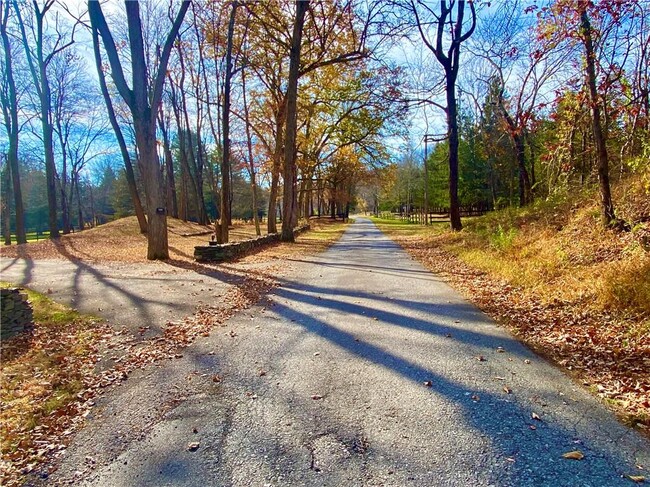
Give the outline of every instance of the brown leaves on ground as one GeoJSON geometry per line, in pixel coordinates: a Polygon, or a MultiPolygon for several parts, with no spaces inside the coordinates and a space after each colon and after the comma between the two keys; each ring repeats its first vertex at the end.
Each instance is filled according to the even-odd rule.
{"type": "MultiPolygon", "coordinates": [[[[12,258],[81,260],[91,262],[114,262],[145,263],[147,251],[147,236],[140,233],[136,217],[126,217],[93,228],[62,236],[57,240],[43,240],[20,245],[0,246],[0,256],[12,258]]],[[[333,221],[327,218],[310,219],[311,231],[301,234],[293,244],[271,244],[253,252],[245,259],[252,262],[256,261],[283,258],[288,254],[297,255],[322,251],[340,236],[345,224],[340,221],[333,221]]],[[[172,218],[167,218],[170,260],[194,264],[194,246],[206,245],[214,228],[172,218]]],[[[231,243],[256,237],[254,225],[242,223],[233,224],[229,233],[231,243]]]]}
{"type": "Polygon", "coordinates": [[[35,324],[32,333],[18,336],[2,342],[2,357],[0,385],[0,435],[2,439],[2,460],[0,464],[0,484],[9,486],[21,484],[20,473],[30,473],[44,458],[59,456],[64,450],[66,440],[81,423],[93,404],[94,394],[87,389],[91,384],[101,345],[112,335],[112,331],[107,325],[80,315],[32,294],[30,298],[35,306],[35,324]],[[45,314],[37,309],[40,304],[50,307],[50,312],[45,314]],[[63,315],[68,321],[64,324],[58,321],[63,315]]]}
{"type": "MultiPolygon", "coordinates": [[[[240,283],[224,293],[222,306],[202,306],[195,314],[180,321],[167,323],[162,335],[145,340],[131,336],[123,330],[114,331],[108,325],[80,319],[51,328],[36,323],[32,336],[9,340],[3,343],[2,384],[2,407],[0,411],[2,422],[2,464],[0,468],[1,485],[20,485],[20,475],[30,473],[41,462],[64,451],[66,441],[79,426],[94,404],[94,399],[106,388],[127,379],[133,371],[161,361],[182,357],[180,351],[201,336],[207,335],[215,327],[222,324],[235,313],[254,304],[274,285],[274,281],[257,276],[243,276],[240,283]],[[100,372],[95,371],[95,365],[103,355],[121,353],[121,357],[114,357],[114,365],[100,372]],[[42,357],[49,357],[47,364],[42,357]]],[[[213,379],[216,383],[221,380],[217,375],[213,379]]]]}
{"type": "Polygon", "coordinates": [[[584,459],[584,455],[581,451],[577,450],[573,451],[571,451],[563,454],[562,457],[565,459],[580,460],[584,459]]]}

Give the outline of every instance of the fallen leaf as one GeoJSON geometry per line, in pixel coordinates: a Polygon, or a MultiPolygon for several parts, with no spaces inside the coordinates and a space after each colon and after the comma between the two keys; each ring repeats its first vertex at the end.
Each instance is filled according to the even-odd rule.
{"type": "Polygon", "coordinates": [[[582,460],[584,458],[584,454],[578,450],[573,451],[569,452],[563,454],[562,457],[566,459],[578,460],[582,460]]]}
{"type": "Polygon", "coordinates": [[[188,442],[187,449],[189,451],[195,451],[199,449],[200,443],[198,442],[190,442],[189,444],[188,442]]]}
{"type": "Polygon", "coordinates": [[[645,482],[645,476],[639,475],[627,475],[628,478],[634,482],[638,483],[642,483],[645,482]]]}
{"type": "Polygon", "coordinates": [[[319,400],[323,398],[323,396],[321,395],[315,394],[310,397],[314,400],[319,400]]]}
{"type": "Polygon", "coordinates": [[[504,385],[503,390],[506,394],[511,394],[512,392],[512,391],[509,387],[505,386],[504,385]]]}
{"type": "Polygon", "coordinates": [[[215,375],[212,377],[212,381],[216,383],[221,382],[221,377],[219,375],[215,375]]]}
{"type": "Polygon", "coordinates": [[[260,370],[259,372],[259,376],[261,377],[266,375],[268,373],[264,370],[260,370]]]}
{"type": "Polygon", "coordinates": [[[535,420],[541,421],[541,419],[539,415],[538,415],[534,412],[531,413],[531,418],[535,420]]]}

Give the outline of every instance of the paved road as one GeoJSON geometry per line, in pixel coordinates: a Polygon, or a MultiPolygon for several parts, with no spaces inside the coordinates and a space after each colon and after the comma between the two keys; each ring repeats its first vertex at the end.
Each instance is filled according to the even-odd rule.
{"type": "Polygon", "coordinates": [[[349,486],[633,486],[624,474],[644,474],[635,465],[650,468],[650,442],[623,426],[590,395],[548,363],[534,355],[380,233],[373,224],[360,218],[328,252],[297,262],[268,300],[231,320],[229,326],[198,342],[170,366],[150,370],[133,377],[98,405],[96,415],[70,446],[56,480],[76,477],[83,486],[349,486]],[[585,455],[582,461],[562,459],[562,453],[578,449],[585,455]],[[189,442],[199,442],[197,451],[188,451],[189,442]]]}
{"type": "Polygon", "coordinates": [[[210,271],[200,274],[190,269],[158,262],[143,264],[111,263],[101,264],[75,260],[47,259],[37,260],[0,258],[0,279],[30,288],[49,295],[53,299],[76,308],[85,313],[100,316],[118,327],[125,327],[133,334],[137,334],[140,327],[149,327],[149,334],[162,334],[162,327],[167,321],[180,319],[194,313],[198,305],[208,303],[224,294],[236,280],[236,276],[226,272],[210,271]]]}

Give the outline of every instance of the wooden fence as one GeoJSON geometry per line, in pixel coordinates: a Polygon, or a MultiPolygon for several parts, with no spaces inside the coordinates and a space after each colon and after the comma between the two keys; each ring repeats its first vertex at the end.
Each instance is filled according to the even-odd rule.
{"type": "MultiPolygon", "coordinates": [[[[427,216],[425,215],[424,210],[420,208],[414,208],[409,212],[397,213],[393,213],[393,218],[414,223],[425,224],[425,220],[428,224],[449,220],[449,207],[431,207],[427,216]]],[[[488,203],[477,203],[477,204],[462,206],[460,208],[460,213],[461,217],[465,217],[480,216],[494,209],[492,205],[488,203]]]]}

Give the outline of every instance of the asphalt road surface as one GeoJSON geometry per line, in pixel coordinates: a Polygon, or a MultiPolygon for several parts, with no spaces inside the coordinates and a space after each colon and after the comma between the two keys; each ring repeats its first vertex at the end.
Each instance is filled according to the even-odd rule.
{"type": "Polygon", "coordinates": [[[645,475],[650,466],[650,441],[620,423],[590,394],[549,363],[535,355],[390,241],[368,220],[358,219],[328,252],[296,262],[267,300],[231,319],[227,326],[185,350],[183,358],[135,375],[98,404],[88,426],[78,434],[65,455],[59,472],[47,482],[74,481],[76,485],[122,486],[634,486],[625,475],[645,475]],[[564,459],[561,455],[578,449],[585,457],[581,460],[564,459]]]}

